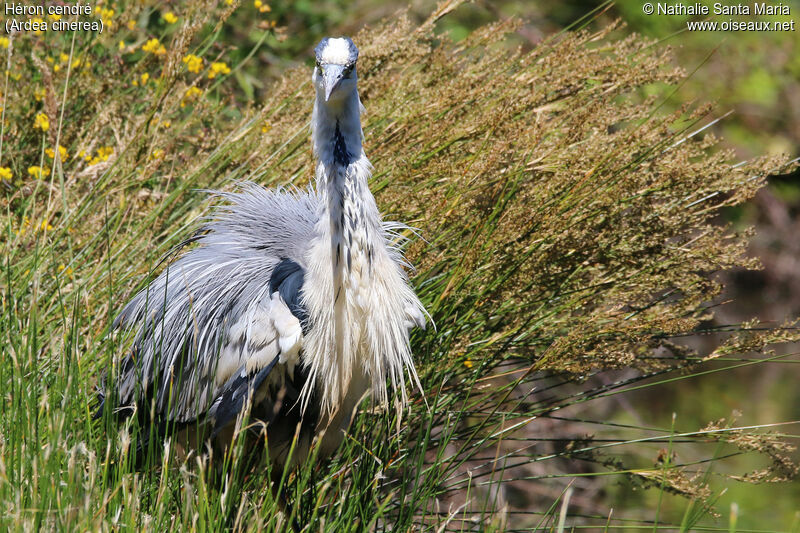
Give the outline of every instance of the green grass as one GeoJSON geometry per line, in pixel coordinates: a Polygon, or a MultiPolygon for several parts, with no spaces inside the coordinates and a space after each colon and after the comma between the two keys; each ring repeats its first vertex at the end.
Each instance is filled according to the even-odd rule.
{"type": "MultiPolygon", "coordinates": [[[[358,33],[360,91],[365,104],[365,149],[376,168],[372,188],[383,211],[420,229],[406,252],[418,269],[412,279],[438,327],[414,334],[413,347],[422,383],[402,421],[365,405],[338,454],[328,462],[314,461],[284,476],[279,490],[290,504],[281,513],[264,467],[237,473],[236,452],[224,470],[228,485],[201,458],[181,465],[170,445],[138,472],[131,465],[132,427],[91,419],[95,385],[125,350],[126,340],[108,329],[124,302],[152,275],[160,257],[184,237],[207,206],[203,188],[229,188],[244,178],[268,185],[307,184],[313,172],[308,127],[311,103],[308,68],[288,69],[262,102],[252,101],[239,73],[247,73],[256,49],[233,52],[224,25],[250,6],[203,9],[175,3],[178,23],[167,24],[156,6],[119,2],[105,33],[26,35],[9,46],[0,162],[13,176],[3,182],[2,358],[0,362],[0,526],[10,529],[206,529],[285,530],[295,521],[309,531],[402,530],[730,530],[738,514],[713,507],[723,488],[748,481],[786,481],[797,473],[787,444],[797,440],[797,423],[738,425],[733,419],[695,424],[623,420],[611,405],[718,373],[799,362],[795,354],[771,354],[770,346],[796,340],[796,330],[752,323],[711,328],[721,341],[701,354],[680,344],[684,336],[704,329],[721,288],[711,276],[736,265],[756,266],[743,255],[748,236],[711,223],[721,210],[752,198],[768,174],[788,167],[785,158],[759,159],[734,167],[731,155],[701,133],[687,138],[715,115],[708,108],[665,113],[658,108],[684,76],[668,66],[669,53],[641,38],[614,39],[575,27],[524,53],[505,46],[515,20],[480,28],[456,44],[433,31],[440,12],[418,27],[401,16],[358,33]],[[647,499],[611,511],[612,498],[646,489],[647,499]],[[202,72],[189,72],[182,60],[188,52],[205,58],[202,72]],[[230,73],[208,79],[210,62],[230,61],[230,73]],[[59,164],[45,153],[60,144],[70,156],[59,164]],[[164,54],[141,50],[152,37],[164,44],[164,54]],[[742,470],[741,455],[753,456],[758,472],[742,470]],[[39,112],[50,117],[46,132],[33,126],[39,112]],[[27,172],[32,165],[51,169],[40,180],[27,172]]],[[[276,36],[253,20],[251,29],[269,42],[276,36]]]]}

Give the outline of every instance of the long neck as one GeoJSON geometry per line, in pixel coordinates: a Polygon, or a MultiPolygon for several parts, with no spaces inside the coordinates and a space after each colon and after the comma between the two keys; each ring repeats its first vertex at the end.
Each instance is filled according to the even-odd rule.
{"type": "MultiPolygon", "coordinates": [[[[364,367],[357,354],[363,340],[364,323],[373,287],[373,263],[383,244],[381,218],[373,197],[369,190],[370,165],[363,153],[361,143],[360,103],[355,92],[332,105],[317,98],[313,116],[313,137],[315,153],[318,157],[317,174],[317,193],[320,199],[316,236],[310,247],[309,266],[305,299],[309,307],[312,325],[306,352],[311,359],[311,377],[321,389],[323,405],[330,409],[340,403],[348,391],[355,392],[355,402],[364,390],[350,387],[351,379],[362,380],[364,367]]],[[[369,373],[377,376],[379,371],[369,373]]]]}
{"type": "Polygon", "coordinates": [[[322,205],[320,237],[329,242],[333,272],[334,290],[337,294],[348,288],[341,285],[343,278],[357,270],[358,278],[364,274],[363,270],[371,266],[371,239],[380,222],[374,199],[368,188],[370,166],[362,151],[362,133],[360,119],[360,103],[357,92],[353,92],[334,102],[324,102],[320,95],[315,102],[313,118],[313,136],[315,152],[319,160],[317,171],[317,188],[323,199],[322,205]]]}
{"type": "Polygon", "coordinates": [[[314,151],[321,163],[327,167],[331,166],[344,167],[357,160],[362,156],[360,110],[361,105],[356,90],[334,102],[324,102],[322,96],[318,94],[314,107],[312,122],[314,151]]]}
{"type": "Polygon", "coordinates": [[[338,409],[348,417],[364,392],[370,388],[377,401],[384,405],[388,404],[387,376],[404,403],[406,396],[403,380],[404,368],[416,379],[407,338],[408,319],[424,323],[424,309],[408,285],[399,264],[402,258],[388,243],[384,226],[374,198],[368,188],[371,166],[363,153],[361,144],[360,103],[355,92],[332,106],[318,96],[313,113],[313,143],[317,158],[317,193],[319,200],[319,217],[315,227],[315,236],[309,247],[303,299],[309,311],[309,333],[304,339],[304,352],[311,386],[304,387],[303,405],[307,404],[313,390],[318,392],[323,413],[331,414],[338,409]]]}

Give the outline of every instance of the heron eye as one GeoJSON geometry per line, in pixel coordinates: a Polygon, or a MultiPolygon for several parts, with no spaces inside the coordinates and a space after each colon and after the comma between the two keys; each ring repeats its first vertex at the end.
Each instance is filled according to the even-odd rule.
{"type": "Polygon", "coordinates": [[[354,65],[351,64],[351,65],[346,66],[343,72],[345,78],[346,77],[350,77],[351,74],[353,70],[354,65]]]}
{"type": "Polygon", "coordinates": [[[322,64],[318,61],[317,60],[316,65],[316,66],[319,71],[321,75],[322,73],[323,75],[324,71],[322,64]]]}

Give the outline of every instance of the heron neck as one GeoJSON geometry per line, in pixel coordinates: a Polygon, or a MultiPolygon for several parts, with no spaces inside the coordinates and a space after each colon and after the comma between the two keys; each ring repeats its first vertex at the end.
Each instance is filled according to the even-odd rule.
{"type": "Polygon", "coordinates": [[[380,226],[380,218],[374,198],[368,188],[371,166],[363,153],[361,141],[360,103],[357,91],[353,92],[333,102],[326,102],[319,94],[315,103],[313,119],[313,135],[315,152],[319,160],[317,171],[317,189],[323,199],[318,233],[322,240],[329,243],[334,274],[334,284],[337,291],[341,276],[348,274],[354,269],[361,270],[371,262],[371,239],[375,237],[380,226]],[[364,259],[363,263],[355,259],[364,259]]]}
{"type": "MultiPolygon", "coordinates": [[[[359,348],[362,344],[365,301],[369,297],[373,276],[373,262],[380,251],[381,219],[374,198],[368,188],[371,167],[361,148],[360,103],[355,93],[339,107],[334,107],[317,98],[313,118],[313,136],[315,153],[318,158],[316,182],[319,199],[319,216],[315,229],[316,234],[309,248],[307,276],[304,287],[304,297],[309,309],[310,333],[304,349],[311,361],[310,367],[319,391],[324,411],[332,412],[337,405],[347,412],[346,397],[359,399],[367,386],[364,367],[370,363],[359,360],[359,348]]],[[[368,375],[380,374],[377,368],[368,375]]]]}
{"type": "Polygon", "coordinates": [[[345,167],[362,156],[362,133],[360,117],[360,110],[361,106],[357,91],[353,91],[334,101],[325,102],[323,96],[318,94],[315,102],[312,120],[312,134],[315,154],[323,165],[345,167]]]}

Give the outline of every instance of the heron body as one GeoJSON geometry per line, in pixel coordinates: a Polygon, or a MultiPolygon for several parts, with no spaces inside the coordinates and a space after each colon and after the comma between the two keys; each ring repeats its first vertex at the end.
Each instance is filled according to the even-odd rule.
{"type": "Polygon", "coordinates": [[[192,241],[198,244],[169,266],[126,305],[114,325],[136,330],[131,350],[121,361],[118,380],[119,410],[123,414],[152,411],[151,423],[204,428],[198,443],[226,447],[239,416],[246,411],[267,430],[271,461],[284,466],[295,433],[299,438],[291,463],[304,459],[314,438],[320,438],[320,455],[330,454],[339,444],[360,400],[369,392],[380,405],[387,405],[394,396],[399,407],[406,402],[405,376],[417,380],[409,344],[409,329],[426,324],[425,310],[408,282],[396,232],[402,224],[383,221],[368,185],[372,167],[362,151],[361,106],[357,89],[356,63],[358,51],[349,38],[325,39],[315,49],[317,62],[312,79],[316,92],[312,123],[312,139],[317,160],[315,189],[296,192],[245,184],[240,191],[215,193],[227,203],[217,206],[192,241]]]}

